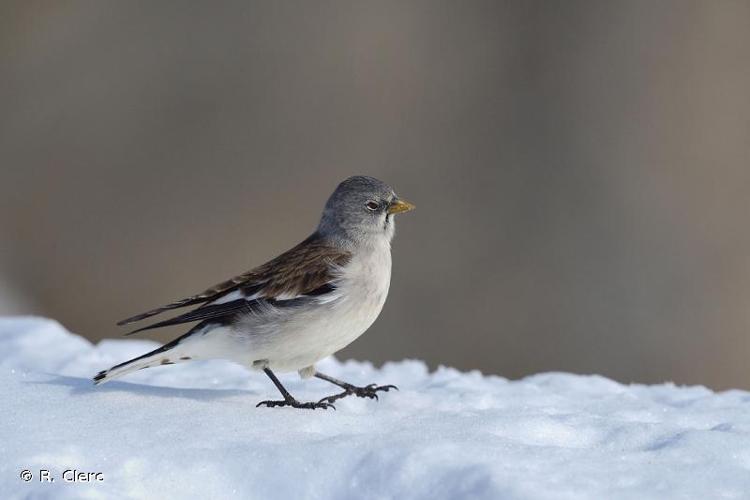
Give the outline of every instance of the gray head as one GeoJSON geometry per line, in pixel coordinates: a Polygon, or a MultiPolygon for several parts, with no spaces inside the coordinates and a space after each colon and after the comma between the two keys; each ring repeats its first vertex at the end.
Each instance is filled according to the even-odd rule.
{"type": "Polygon", "coordinates": [[[415,206],[399,198],[391,187],[378,179],[366,176],[353,176],[340,183],[327,202],[318,229],[321,234],[340,240],[356,243],[366,243],[384,238],[389,242],[395,232],[393,219],[395,214],[412,210],[415,206]]]}

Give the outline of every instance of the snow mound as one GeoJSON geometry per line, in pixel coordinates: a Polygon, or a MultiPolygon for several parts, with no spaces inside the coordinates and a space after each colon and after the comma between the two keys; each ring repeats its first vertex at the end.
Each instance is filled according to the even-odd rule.
{"type": "MultiPolygon", "coordinates": [[[[337,402],[337,411],[255,408],[257,401],[278,396],[265,376],[226,362],[194,362],[145,370],[95,389],[89,378],[99,370],[153,348],[156,343],[140,340],[109,340],[93,345],[49,320],[37,318],[0,318],[0,396],[4,402],[0,427],[0,490],[3,498],[321,498],[478,499],[615,498],[750,498],[750,393],[735,390],[717,394],[703,387],[622,385],[602,377],[549,373],[515,381],[442,367],[432,373],[419,361],[390,362],[379,370],[367,363],[326,360],[320,370],[357,384],[397,384],[401,391],[382,394],[379,401],[350,398],[337,402]],[[70,471],[102,473],[87,482],[70,482],[70,471]],[[40,470],[47,470],[54,481],[40,481],[40,470]],[[31,481],[21,479],[23,469],[31,473],[31,481]]],[[[299,400],[317,400],[336,391],[330,384],[289,375],[281,379],[299,400]]]]}

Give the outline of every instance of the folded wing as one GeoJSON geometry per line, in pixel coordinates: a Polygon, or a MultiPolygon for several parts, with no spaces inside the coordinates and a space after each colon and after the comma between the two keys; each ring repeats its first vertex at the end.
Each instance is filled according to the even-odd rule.
{"type": "Polygon", "coordinates": [[[290,305],[300,297],[322,296],[333,292],[340,267],[345,265],[350,259],[350,253],[327,242],[316,233],[295,247],[272,260],[254,269],[212,287],[198,294],[179,300],[120,321],[118,325],[130,324],[159,314],[166,311],[201,304],[198,308],[176,317],[137,329],[129,334],[145,330],[195,321],[214,320],[220,321],[244,311],[251,311],[263,302],[279,306],[290,305]]]}

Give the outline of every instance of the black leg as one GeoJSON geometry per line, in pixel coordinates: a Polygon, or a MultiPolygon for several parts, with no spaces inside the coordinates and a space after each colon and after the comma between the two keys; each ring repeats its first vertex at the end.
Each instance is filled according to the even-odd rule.
{"type": "Polygon", "coordinates": [[[364,387],[358,387],[322,373],[316,372],[314,376],[318,378],[334,384],[344,389],[342,393],[326,397],[320,400],[320,402],[332,403],[337,400],[352,395],[356,395],[357,397],[378,399],[377,391],[383,391],[387,392],[391,389],[399,389],[394,385],[377,386],[376,384],[370,384],[364,387]]]}
{"type": "Polygon", "coordinates": [[[282,401],[275,401],[269,400],[260,402],[255,406],[258,407],[264,405],[268,407],[277,407],[290,406],[295,408],[312,409],[321,408],[325,409],[330,408],[336,409],[330,402],[325,402],[321,401],[316,403],[312,402],[308,402],[302,403],[298,401],[288,392],[275,375],[269,368],[264,368],[264,371],[285,399],[282,401]]]}

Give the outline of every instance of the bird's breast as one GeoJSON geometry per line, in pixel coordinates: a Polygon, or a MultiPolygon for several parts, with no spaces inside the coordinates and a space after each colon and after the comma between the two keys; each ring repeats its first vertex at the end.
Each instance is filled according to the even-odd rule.
{"type": "Polygon", "coordinates": [[[348,265],[343,269],[341,279],[338,284],[342,298],[346,298],[355,305],[367,306],[377,308],[378,312],[384,303],[390,286],[391,268],[391,259],[390,248],[375,248],[355,254],[348,265]]]}
{"type": "Polygon", "coordinates": [[[332,318],[337,323],[338,337],[334,342],[339,349],[351,342],[367,330],[377,318],[383,307],[389,290],[391,273],[391,257],[389,248],[376,248],[365,252],[356,253],[351,260],[341,271],[341,275],[335,292],[338,297],[331,305],[332,318]]]}

